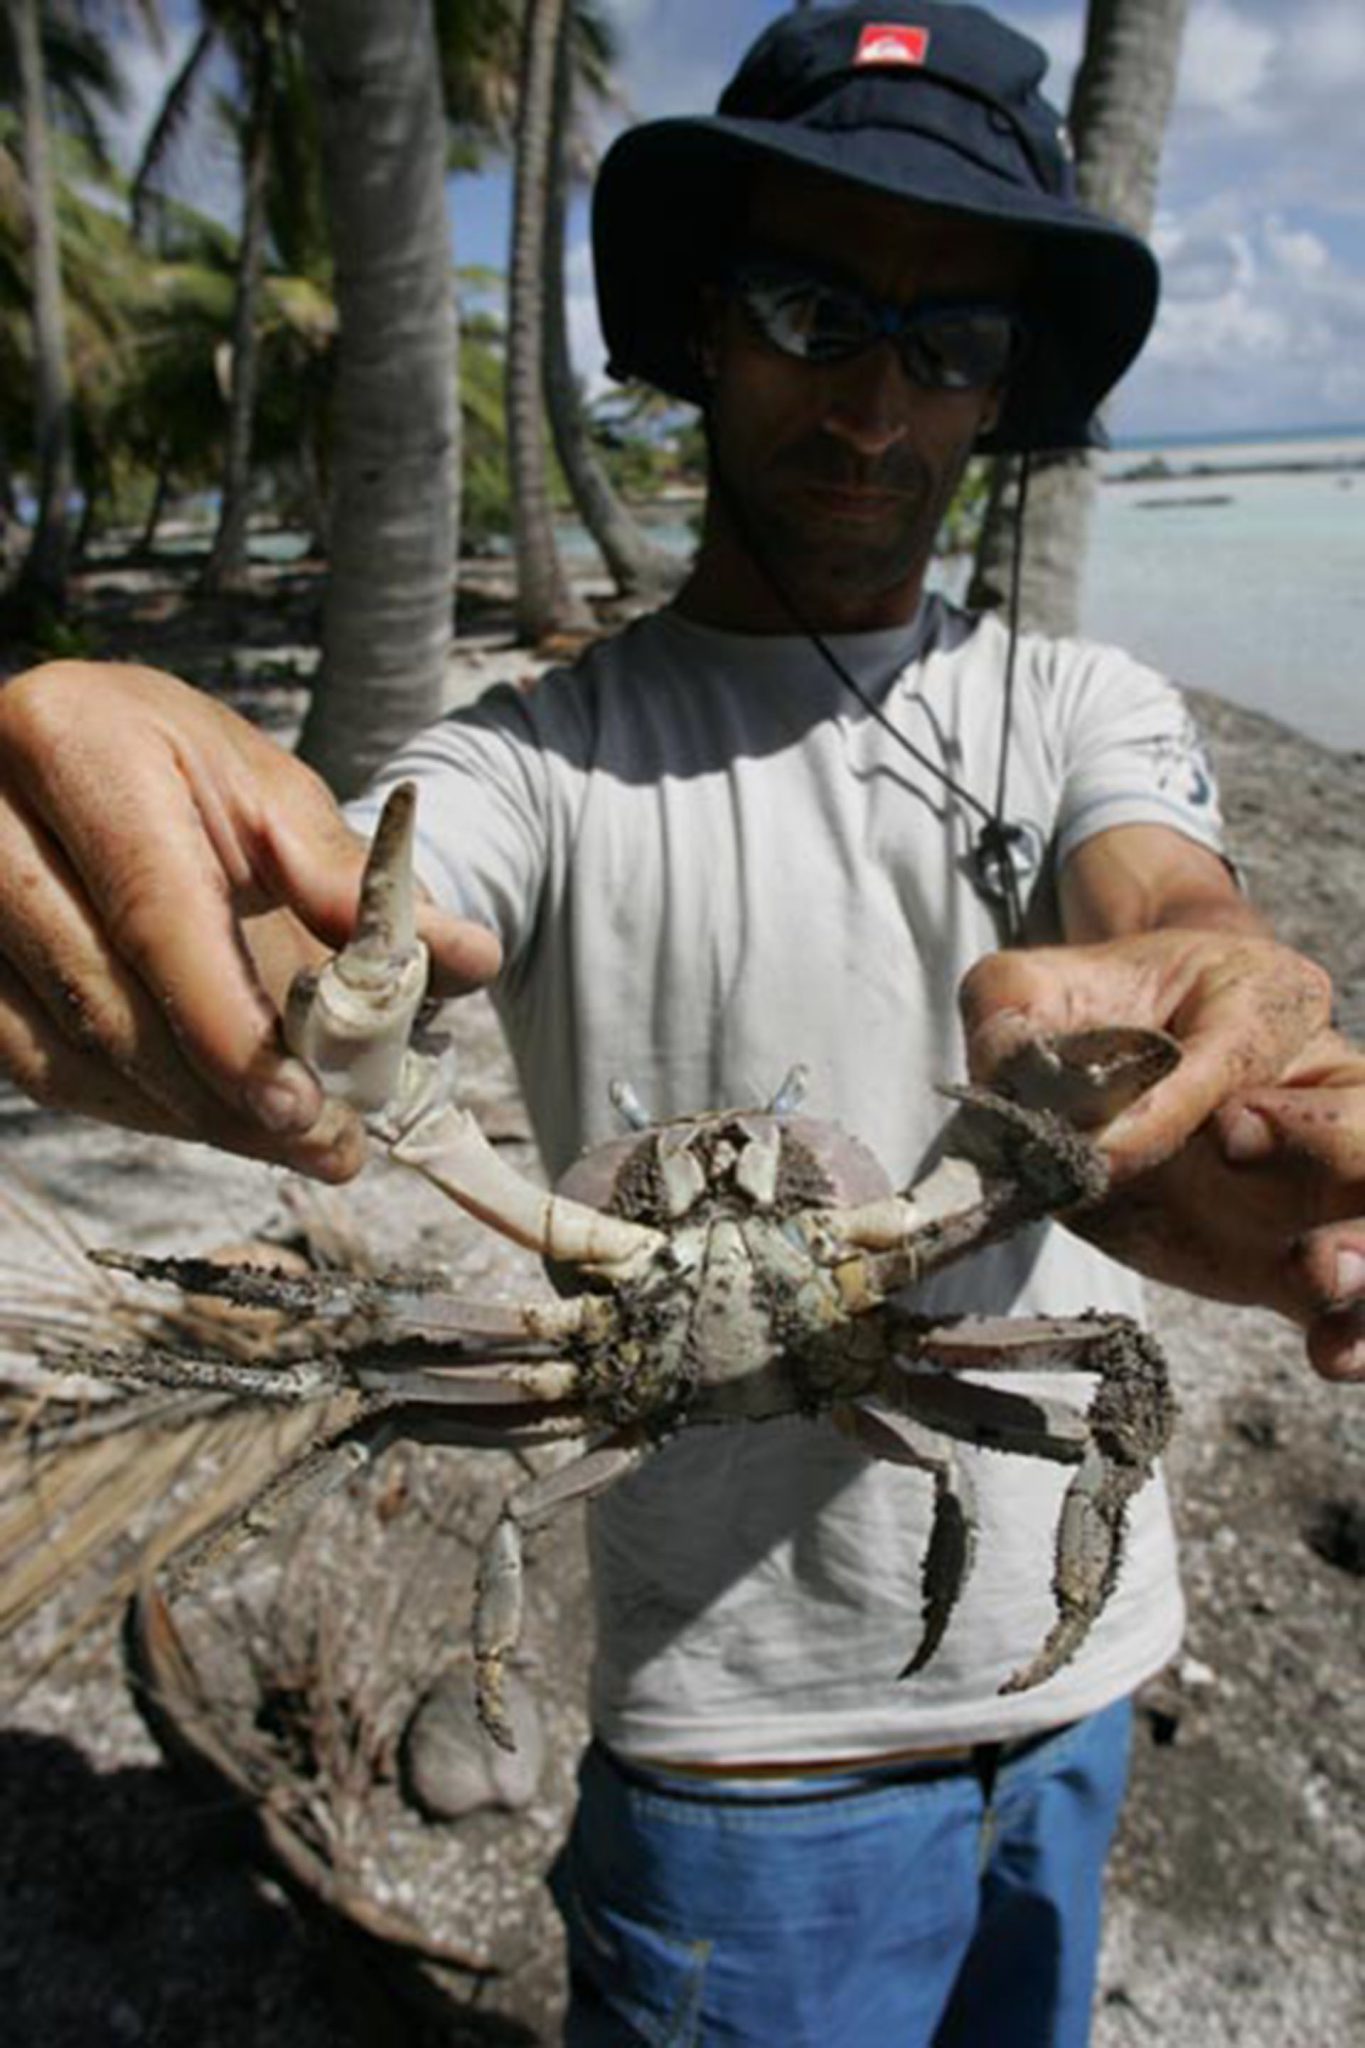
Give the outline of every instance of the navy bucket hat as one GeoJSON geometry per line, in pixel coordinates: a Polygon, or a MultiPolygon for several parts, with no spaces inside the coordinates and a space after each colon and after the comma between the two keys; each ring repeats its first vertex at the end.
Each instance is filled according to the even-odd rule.
{"type": "Polygon", "coordinates": [[[720,99],[716,117],[663,119],[626,131],[607,153],[596,186],[593,229],[598,298],[612,376],[643,379],[677,398],[699,403],[705,398],[693,347],[698,287],[720,275],[742,229],[747,180],[758,167],[788,164],[827,174],[851,185],[1018,230],[1031,251],[1022,304],[1030,341],[1011,378],[1000,419],[978,445],[986,452],[1065,449],[1095,442],[1094,409],[1140,350],[1154,317],[1159,286],[1155,259],[1141,239],[1078,204],[1066,125],[1039,90],[1047,60],[1038,45],[971,5],[881,3],[801,10],[780,17],[754,44],[720,99]]]}

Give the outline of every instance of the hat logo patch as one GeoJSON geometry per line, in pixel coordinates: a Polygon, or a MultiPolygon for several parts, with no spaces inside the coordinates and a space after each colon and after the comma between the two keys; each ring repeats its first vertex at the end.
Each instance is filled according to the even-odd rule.
{"type": "Polygon", "coordinates": [[[929,31],[924,28],[893,24],[868,24],[862,30],[854,57],[855,65],[903,64],[917,66],[925,63],[929,42],[929,31]]]}

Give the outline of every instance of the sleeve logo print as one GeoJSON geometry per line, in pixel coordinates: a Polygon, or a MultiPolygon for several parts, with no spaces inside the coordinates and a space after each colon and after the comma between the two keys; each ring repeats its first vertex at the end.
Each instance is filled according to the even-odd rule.
{"type": "Polygon", "coordinates": [[[1209,757],[1192,721],[1186,721],[1179,733],[1154,736],[1136,743],[1151,759],[1157,789],[1196,810],[1215,808],[1216,785],[1209,757]]]}
{"type": "Polygon", "coordinates": [[[862,31],[854,58],[855,65],[894,64],[922,65],[926,59],[929,42],[928,29],[891,24],[868,24],[862,31]]]}

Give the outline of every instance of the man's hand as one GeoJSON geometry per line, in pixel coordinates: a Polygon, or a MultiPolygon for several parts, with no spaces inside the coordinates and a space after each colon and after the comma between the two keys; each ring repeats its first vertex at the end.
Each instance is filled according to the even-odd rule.
{"type": "Polygon", "coordinates": [[[1181,1041],[1181,1066],[1097,1137],[1118,1186],[1170,1158],[1212,1113],[1236,1094],[1278,1082],[1330,1022],[1331,988],[1327,973],[1303,957],[1254,932],[1174,929],[1138,933],[1090,944],[997,953],[980,960],[965,979],[960,993],[972,1079],[987,1083],[1002,1061],[1031,1038],[1119,1023],[1166,1030],[1181,1041]]]}
{"type": "Polygon", "coordinates": [[[991,956],[975,968],[962,989],[972,1075],[983,1080],[1027,1037],[1120,1021],[1169,1029],[1185,1048],[1181,1067],[1095,1138],[1112,1163],[1116,1193],[1074,1226],[1137,1270],[1195,1293],[1272,1308],[1305,1327],[1311,1363],[1328,1378],[1365,1378],[1365,1056],[1328,1028],[1329,984],[1315,965],[1255,934],[1176,929],[1079,946],[991,956]]]}
{"type": "MultiPolygon", "coordinates": [[[[352,1113],[323,1099],[315,1079],[280,1043],[278,1009],[293,972],[349,937],[364,850],[318,777],[236,715],[165,674],[132,666],[59,662],[15,678],[0,690],[0,1070],[40,1102],[146,1130],[198,1139],[338,1181],[356,1172],[364,1156],[364,1135],[352,1113]]],[[[500,963],[496,939],[479,927],[430,909],[422,917],[437,993],[456,994],[490,980],[500,963]]]]}
{"type": "Polygon", "coordinates": [[[1311,1044],[1274,1087],[1253,1090],[1227,1105],[1216,1114],[1210,1144],[1217,1144],[1228,1200],[1241,1206],[1250,1195],[1264,1202],[1273,1191],[1298,1190],[1297,1215],[1284,1218],[1271,1253],[1279,1255],[1273,1278],[1283,1291],[1282,1311],[1306,1326],[1310,1361],[1327,1378],[1365,1380],[1365,1053],[1330,1031],[1311,1044]]]}

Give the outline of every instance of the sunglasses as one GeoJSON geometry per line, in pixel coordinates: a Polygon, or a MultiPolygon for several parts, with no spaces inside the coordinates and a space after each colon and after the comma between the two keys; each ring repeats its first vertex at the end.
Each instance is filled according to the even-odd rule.
{"type": "Polygon", "coordinates": [[[884,339],[893,342],[907,377],[919,387],[937,391],[967,391],[990,387],[1002,379],[1018,356],[1025,334],[1018,311],[1004,304],[933,300],[908,308],[894,306],[845,283],[780,258],[754,257],[737,262],[729,273],[729,285],[762,337],[786,356],[815,365],[846,362],[884,339]]]}

